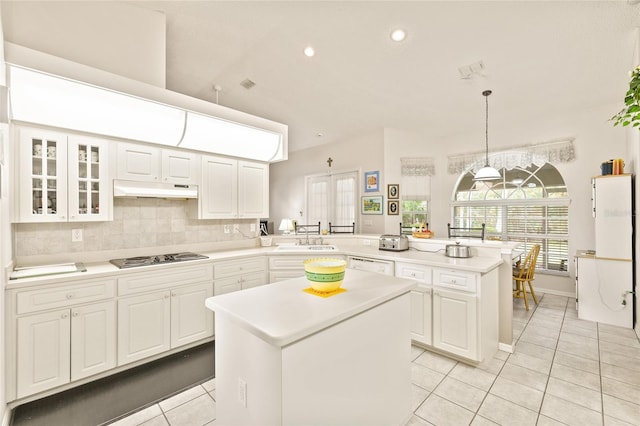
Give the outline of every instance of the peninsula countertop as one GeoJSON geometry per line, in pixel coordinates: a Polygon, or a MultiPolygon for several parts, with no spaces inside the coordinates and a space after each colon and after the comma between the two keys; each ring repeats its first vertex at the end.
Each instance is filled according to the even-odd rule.
{"type": "Polygon", "coordinates": [[[213,297],[206,299],[206,306],[218,314],[224,314],[237,325],[274,346],[283,347],[312,334],[408,292],[416,286],[416,282],[412,280],[387,276],[369,272],[347,269],[342,286],[347,291],[325,298],[302,291],[310,285],[306,278],[302,277],[236,292],[213,297]]]}

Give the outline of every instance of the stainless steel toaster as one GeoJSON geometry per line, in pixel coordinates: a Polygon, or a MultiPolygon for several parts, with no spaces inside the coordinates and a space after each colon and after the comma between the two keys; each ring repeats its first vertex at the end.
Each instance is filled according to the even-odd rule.
{"type": "Polygon", "coordinates": [[[379,241],[379,250],[398,251],[404,251],[409,249],[409,241],[406,235],[395,235],[385,234],[380,236],[379,241]]]}

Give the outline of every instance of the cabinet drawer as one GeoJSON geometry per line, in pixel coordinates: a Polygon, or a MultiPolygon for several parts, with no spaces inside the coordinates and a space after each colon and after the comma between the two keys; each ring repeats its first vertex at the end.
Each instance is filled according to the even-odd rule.
{"type": "Polygon", "coordinates": [[[462,291],[475,293],[477,288],[477,283],[479,280],[479,274],[471,272],[467,272],[456,270],[433,268],[433,286],[455,289],[462,291]]]}
{"type": "Polygon", "coordinates": [[[411,264],[396,262],[395,265],[395,272],[397,277],[415,279],[421,283],[428,284],[432,284],[432,269],[434,268],[424,265],[411,264]]]}
{"type": "Polygon", "coordinates": [[[313,258],[324,257],[329,257],[344,260],[346,256],[340,255],[332,255],[316,253],[317,254],[311,254],[307,256],[275,256],[269,257],[269,270],[280,269],[296,269],[304,272],[304,260],[313,258]]]}
{"type": "Polygon", "coordinates": [[[256,272],[265,272],[267,268],[266,257],[256,257],[254,258],[248,258],[214,263],[214,275],[215,279],[227,277],[242,274],[256,272]]]}
{"type": "Polygon", "coordinates": [[[22,291],[17,294],[17,314],[21,314],[38,311],[69,306],[111,298],[115,296],[115,279],[111,278],[109,279],[88,281],[81,284],[52,287],[45,289],[22,291]]]}
{"type": "Polygon", "coordinates": [[[123,295],[183,285],[196,283],[213,280],[213,269],[211,264],[204,264],[185,267],[174,267],[167,269],[162,269],[141,273],[132,274],[118,279],[118,294],[123,295]]]}

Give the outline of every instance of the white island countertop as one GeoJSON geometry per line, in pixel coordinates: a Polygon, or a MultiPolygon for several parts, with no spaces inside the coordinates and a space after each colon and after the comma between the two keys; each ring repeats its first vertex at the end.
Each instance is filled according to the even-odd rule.
{"type": "Polygon", "coordinates": [[[283,347],[373,307],[406,293],[416,286],[416,282],[412,280],[387,276],[369,272],[347,269],[342,287],[348,291],[324,298],[302,291],[310,285],[305,277],[297,278],[240,291],[212,297],[206,300],[206,306],[213,311],[227,316],[230,321],[270,344],[279,347],[283,347]]]}

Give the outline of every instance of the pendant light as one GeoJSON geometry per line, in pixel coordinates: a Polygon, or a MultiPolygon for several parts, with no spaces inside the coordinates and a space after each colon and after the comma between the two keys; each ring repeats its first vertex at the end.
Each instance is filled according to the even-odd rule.
{"type": "Polygon", "coordinates": [[[473,181],[489,181],[496,180],[501,178],[499,171],[489,165],[488,156],[488,96],[493,92],[490,90],[486,90],[481,93],[485,96],[486,112],[486,116],[485,139],[486,143],[485,160],[485,166],[476,172],[473,181]]]}

